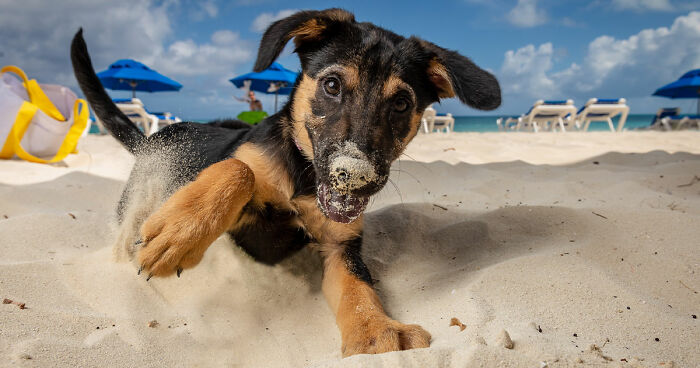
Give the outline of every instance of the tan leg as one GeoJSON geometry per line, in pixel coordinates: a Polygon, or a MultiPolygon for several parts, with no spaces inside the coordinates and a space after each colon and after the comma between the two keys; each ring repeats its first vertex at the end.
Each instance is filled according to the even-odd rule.
{"type": "Polygon", "coordinates": [[[324,268],[323,290],[331,308],[336,315],[336,321],[341,333],[342,341],[342,353],[344,357],[356,354],[367,353],[371,354],[408,349],[429,347],[431,338],[429,333],[417,325],[406,325],[392,319],[387,316],[376,293],[370,284],[371,280],[369,272],[359,256],[359,247],[361,243],[361,237],[348,241],[341,245],[323,247],[322,251],[325,259],[324,268]]]}
{"type": "Polygon", "coordinates": [[[201,172],[196,179],[178,190],[154,213],[148,218],[141,228],[141,236],[143,246],[138,255],[138,263],[149,276],[166,276],[194,266],[200,262],[206,250],[214,240],[233,225],[240,216],[241,210],[251,198],[253,194],[255,179],[254,174],[246,164],[236,159],[228,159],[212,165],[201,172]]]}

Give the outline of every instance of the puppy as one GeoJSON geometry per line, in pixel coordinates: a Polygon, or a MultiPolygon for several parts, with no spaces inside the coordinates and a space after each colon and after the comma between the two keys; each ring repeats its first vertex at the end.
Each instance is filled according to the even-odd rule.
{"type": "Polygon", "coordinates": [[[147,278],[168,276],[197,265],[212,242],[225,232],[259,263],[274,264],[309,244],[316,248],[324,259],[323,291],[334,314],[342,337],[343,356],[429,347],[431,336],[423,327],[396,322],[386,314],[372,284],[370,273],[361,258],[363,212],[370,198],[387,184],[391,163],[396,160],[417,133],[424,108],[441,98],[456,97],[473,108],[488,110],[499,106],[501,97],[497,80],[465,57],[415,37],[406,38],[368,23],[357,23],[351,13],[336,8],[322,11],[302,11],[272,24],[262,37],[254,70],[261,71],[271,65],[292,38],[303,68],[287,104],[276,114],[253,127],[237,121],[222,121],[209,124],[185,123],[171,125],[146,138],[111,101],[95,74],[80,30],[73,40],[71,54],[75,75],[86,98],[105,127],[137,159],[116,211],[122,228],[116,249],[120,255],[135,259],[147,278]]]}

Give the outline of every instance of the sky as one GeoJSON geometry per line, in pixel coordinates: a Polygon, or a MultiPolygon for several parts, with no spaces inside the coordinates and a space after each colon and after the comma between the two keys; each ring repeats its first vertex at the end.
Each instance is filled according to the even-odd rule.
{"type": "MultiPolygon", "coordinates": [[[[498,110],[484,113],[467,107],[455,99],[445,99],[436,107],[439,112],[450,112],[456,115],[510,115],[524,112],[538,99],[573,99],[578,107],[592,97],[605,98],[626,97],[632,113],[653,113],[663,106],[679,106],[685,111],[695,111],[695,101],[666,99],[650,96],[658,87],[676,80],[687,70],[700,68],[700,0],[612,0],[606,1],[512,0],[330,1],[231,0],[227,1],[157,0],[0,0],[0,65],[16,65],[41,83],[55,83],[67,86],[79,93],[70,63],[69,46],[73,34],[82,27],[96,69],[101,72],[117,59],[130,58],[138,60],[184,85],[180,92],[137,93],[151,111],[169,111],[185,119],[204,119],[234,117],[248,106],[232,97],[244,95],[227,80],[251,71],[262,34],[269,24],[298,10],[340,7],[353,12],[357,21],[368,21],[405,36],[414,35],[465,55],[498,78],[503,92],[503,104],[498,110]]],[[[277,60],[288,68],[299,71],[298,59],[289,46],[277,60]]],[[[259,94],[267,111],[272,110],[272,97],[259,94]]],[[[131,92],[109,91],[114,98],[129,97],[131,92]]]]}

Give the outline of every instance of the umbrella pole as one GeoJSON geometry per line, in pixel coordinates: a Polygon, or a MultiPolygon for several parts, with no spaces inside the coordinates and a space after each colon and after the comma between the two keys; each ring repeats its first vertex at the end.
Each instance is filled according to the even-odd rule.
{"type": "Polygon", "coordinates": [[[135,97],[135,87],[132,87],[132,99],[136,98],[135,97]]]}
{"type": "Polygon", "coordinates": [[[700,115],[700,98],[698,98],[697,103],[697,108],[696,106],[697,114],[700,115]]]}
{"type": "Polygon", "coordinates": [[[277,105],[278,93],[279,92],[275,91],[275,114],[277,111],[277,105]]]}

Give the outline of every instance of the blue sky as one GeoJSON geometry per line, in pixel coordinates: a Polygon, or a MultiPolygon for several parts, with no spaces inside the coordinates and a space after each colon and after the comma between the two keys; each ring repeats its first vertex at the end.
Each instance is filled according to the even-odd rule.
{"type": "MultiPolygon", "coordinates": [[[[118,58],[135,58],[184,84],[180,93],[138,94],[151,110],[171,111],[187,119],[235,116],[247,106],[231,97],[242,94],[226,80],[251,70],[262,29],[273,20],[301,9],[344,8],[354,13],[358,21],[369,21],[403,35],[415,35],[468,56],[482,67],[493,72],[502,84],[504,105],[491,114],[511,114],[523,112],[538,98],[573,98],[580,107],[589,97],[626,97],[633,113],[653,113],[660,106],[680,106],[686,111],[695,109],[694,102],[650,97],[655,88],[675,80],[685,71],[700,66],[700,1],[664,0],[560,1],[550,0],[356,1],[297,1],[292,3],[274,0],[202,1],[172,0],[161,1],[123,0],[118,2],[101,0],[23,1],[21,8],[13,0],[0,0],[0,65],[16,64],[42,83],[58,83],[76,88],[68,57],[69,40],[77,27],[82,26],[97,69],[102,70],[118,58]]],[[[459,115],[482,114],[452,99],[443,101],[437,109],[459,115]]],[[[288,49],[278,61],[294,71],[300,64],[288,49]]],[[[262,100],[267,110],[272,107],[271,99],[267,97],[262,100]]],[[[128,92],[112,92],[114,97],[126,97],[128,92]]]]}

